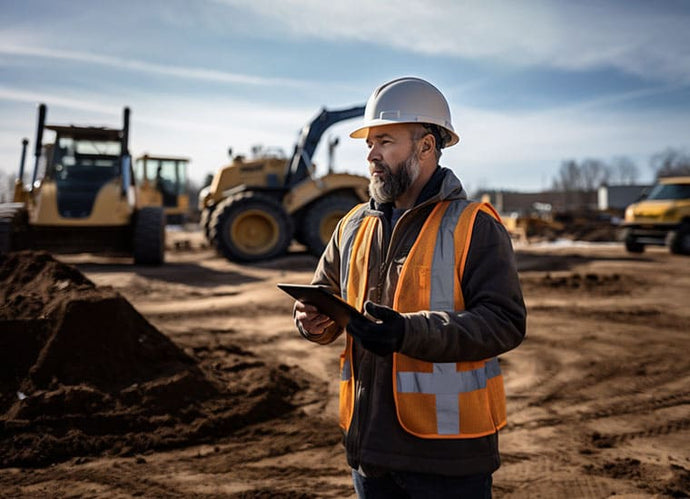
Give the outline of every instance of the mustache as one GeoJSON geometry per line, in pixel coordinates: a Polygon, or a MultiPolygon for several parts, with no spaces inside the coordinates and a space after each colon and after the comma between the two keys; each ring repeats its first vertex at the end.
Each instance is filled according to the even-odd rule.
{"type": "Polygon", "coordinates": [[[391,168],[388,164],[384,162],[379,160],[374,160],[376,161],[371,162],[369,166],[369,171],[371,175],[374,171],[381,170],[382,170],[388,174],[392,173],[391,172],[391,168]]]}

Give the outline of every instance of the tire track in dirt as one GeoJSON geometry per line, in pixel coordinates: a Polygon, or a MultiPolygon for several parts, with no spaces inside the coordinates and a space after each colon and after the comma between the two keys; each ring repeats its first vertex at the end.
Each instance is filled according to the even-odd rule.
{"type": "Polygon", "coordinates": [[[651,426],[639,431],[632,432],[603,434],[596,432],[591,436],[591,442],[598,448],[606,448],[615,447],[622,443],[632,439],[643,438],[650,438],[684,431],[690,429],[690,418],[687,417],[676,420],[670,421],[660,425],[651,426]]]}
{"type": "MultiPolygon", "coordinates": [[[[626,415],[643,414],[662,409],[677,407],[685,405],[690,405],[690,396],[684,394],[680,396],[673,395],[660,400],[653,400],[645,403],[633,402],[608,407],[591,412],[568,415],[564,415],[560,414],[517,423],[513,422],[508,425],[511,430],[516,430],[524,428],[533,429],[587,422],[594,420],[626,415]]],[[[686,429],[684,425],[689,420],[685,418],[671,424],[671,427],[679,431],[686,429]]],[[[648,429],[654,434],[666,434],[662,431],[656,432],[655,427],[648,429]]],[[[631,434],[642,434],[646,431],[631,432],[631,434]]]]}
{"type": "MultiPolygon", "coordinates": [[[[546,470],[536,469],[538,478],[534,478],[534,473],[527,473],[525,483],[520,483],[512,487],[496,487],[497,495],[506,499],[519,498],[561,499],[566,498],[603,498],[611,496],[613,491],[620,490],[620,486],[614,487],[611,480],[605,478],[589,476],[574,477],[570,474],[557,471],[548,473],[541,473],[546,470]]],[[[632,493],[637,492],[636,488],[630,487],[627,492],[632,493]]]]}
{"type": "MultiPolygon", "coordinates": [[[[666,286],[657,268],[650,274],[642,270],[634,277],[605,277],[601,271],[585,280],[579,277],[591,270],[575,268],[570,274],[546,276],[534,273],[522,279],[528,307],[528,335],[519,349],[502,356],[508,401],[508,425],[503,435],[502,467],[496,473],[495,490],[497,496],[514,498],[551,497],[608,497],[614,495],[672,492],[672,497],[688,497],[688,471],[681,467],[671,474],[673,466],[664,462],[681,452],[683,438],[688,441],[690,393],[684,380],[690,382],[690,362],[686,357],[690,324],[686,309],[674,297],[673,286],[666,286]],[[633,466],[630,473],[608,474],[610,452],[626,454],[639,447],[655,449],[655,442],[662,437],[677,442],[650,464],[646,475],[638,476],[633,466]],[[651,298],[657,279],[671,299],[662,303],[651,298]],[[678,345],[677,349],[669,349],[669,344],[678,345]]],[[[672,278],[677,269],[670,267],[668,278],[672,278]]]]}

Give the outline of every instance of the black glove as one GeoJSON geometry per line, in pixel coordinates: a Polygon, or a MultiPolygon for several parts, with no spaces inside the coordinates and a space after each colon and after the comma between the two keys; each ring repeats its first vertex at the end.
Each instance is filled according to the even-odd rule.
{"type": "Polygon", "coordinates": [[[351,335],[366,349],[380,356],[385,356],[397,351],[401,348],[405,331],[405,320],[401,314],[388,307],[375,304],[368,300],[365,305],[366,313],[380,321],[375,322],[362,318],[352,318],[347,326],[347,332],[351,335]]]}

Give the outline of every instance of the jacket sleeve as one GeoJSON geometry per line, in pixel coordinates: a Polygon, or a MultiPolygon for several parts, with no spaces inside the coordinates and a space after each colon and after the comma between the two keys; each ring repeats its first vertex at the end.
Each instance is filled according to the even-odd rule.
{"type": "Polygon", "coordinates": [[[486,213],[480,212],[476,218],[463,276],[462,289],[466,309],[460,312],[440,311],[426,311],[406,314],[405,336],[400,353],[430,362],[451,362],[480,360],[497,356],[514,348],[523,340],[526,328],[526,312],[510,237],[502,224],[486,213]]]}
{"type": "MultiPolygon", "coordinates": [[[[327,287],[335,294],[340,295],[340,256],[338,236],[341,220],[338,224],[329,242],[320,259],[311,282],[311,284],[323,285],[327,287]]],[[[344,329],[334,324],[328,328],[321,334],[316,335],[310,334],[302,328],[298,321],[295,320],[296,327],[302,336],[308,340],[320,344],[329,344],[336,340],[344,331],[344,329]]]]}

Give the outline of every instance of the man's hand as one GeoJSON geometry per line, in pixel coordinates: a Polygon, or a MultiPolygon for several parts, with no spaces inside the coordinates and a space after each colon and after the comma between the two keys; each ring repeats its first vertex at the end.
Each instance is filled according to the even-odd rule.
{"type": "Polygon", "coordinates": [[[367,301],[365,305],[365,309],[368,314],[379,321],[373,322],[366,319],[357,318],[353,318],[347,326],[347,332],[351,335],[366,349],[380,356],[385,356],[400,350],[403,341],[405,330],[405,320],[401,314],[388,307],[375,304],[373,302],[367,301]]]}
{"type": "Polygon", "coordinates": [[[318,335],[323,334],[324,331],[334,323],[329,317],[320,313],[317,308],[312,305],[297,300],[294,305],[293,312],[293,316],[298,326],[311,335],[318,335]]]}

